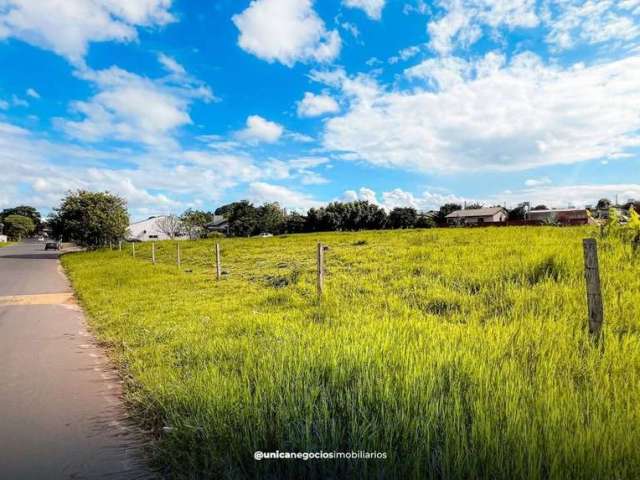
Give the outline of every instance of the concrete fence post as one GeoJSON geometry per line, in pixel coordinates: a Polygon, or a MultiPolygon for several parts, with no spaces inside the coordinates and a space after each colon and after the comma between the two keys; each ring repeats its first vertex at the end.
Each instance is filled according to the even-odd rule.
{"type": "Polygon", "coordinates": [[[136,256],[135,243],[130,244],[132,245],[132,257],[135,258],[136,256]]]}
{"type": "Polygon", "coordinates": [[[152,242],[152,262],[155,266],[156,262],[156,255],[155,242],[152,242]]]}
{"type": "Polygon", "coordinates": [[[592,238],[583,240],[585,276],[589,321],[589,332],[593,339],[599,340],[601,336],[601,331],[604,318],[604,310],[602,297],[597,246],[597,241],[592,238]]]}

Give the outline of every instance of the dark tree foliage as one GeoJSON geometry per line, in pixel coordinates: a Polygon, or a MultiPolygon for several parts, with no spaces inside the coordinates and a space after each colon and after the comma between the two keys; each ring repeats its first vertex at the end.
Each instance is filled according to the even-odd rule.
{"type": "Polygon", "coordinates": [[[605,210],[609,209],[612,205],[612,203],[609,199],[605,198],[602,198],[598,200],[596,207],[599,210],[605,210]]]}
{"type": "Polygon", "coordinates": [[[426,215],[418,215],[418,217],[415,226],[417,228],[432,228],[436,226],[436,222],[435,222],[434,218],[425,216],[426,215]]]}
{"type": "Polygon", "coordinates": [[[4,220],[7,217],[11,215],[17,215],[30,218],[35,226],[36,229],[39,229],[41,225],[41,216],[37,209],[33,207],[23,205],[12,208],[3,209],[0,213],[0,223],[5,223],[4,220]]]}
{"type": "Polygon", "coordinates": [[[58,208],[54,209],[48,220],[55,238],[60,238],[66,241],[73,241],[82,246],[93,247],[105,246],[111,243],[115,243],[123,238],[128,227],[129,221],[125,200],[108,192],[92,192],[80,190],[74,192],[69,192],[58,208]]]}
{"type": "Polygon", "coordinates": [[[460,204],[452,203],[448,203],[441,206],[439,210],[435,220],[437,224],[442,226],[447,224],[446,220],[446,216],[454,212],[462,209],[462,206],[460,204]]]}
{"type": "Polygon", "coordinates": [[[258,226],[259,233],[265,233],[278,234],[283,232],[285,224],[285,218],[283,210],[277,202],[272,203],[266,203],[257,208],[258,226]]]}
{"type": "Polygon", "coordinates": [[[388,218],[386,212],[381,208],[366,201],[356,201],[352,202],[332,202],[325,207],[317,208],[312,208],[308,211],[305,224],[305,231],[311,232],[324,231],[354,231],[368,229],[382,229],[386,227],[388,218]]]}
{"type": "Polygon", "coordinates": [[[302,233],[305,231],[307,218],[304,216],[297,213],[290,213],[285,219],[284,228],[284,232],[289,233],[302,233]]]}
{"type": "Polygon", "coordinates": [[[416,209],[409,207],[396,207],[390,212],[389,217],[389,224],[391,228],[399,229],[410,228],[415,227],[418,219],[418,215],[416,209]]]}
{"type": "Polygon", "coordinates": [[[525,206],[521,205],[520,205],[508,211],[508,215],[510,220],[525,220],[526,214],[526,210],[525,206]]]}
{"type": "Polygon", "coordinates": [[[531,209],[532,211],[549,210],[549,209],[546,205],[542,204],[538,205],[537,205],[531,209]]]}
{"type": "Polygon", "coordinates": [[[226,217],[229,222],[229,234],[232,236],[248,236],[255,235],[258,231],[259,226],[258,211],[252,203],[246,200],[241,200],[243,201],[232,203],[226,217]]]}

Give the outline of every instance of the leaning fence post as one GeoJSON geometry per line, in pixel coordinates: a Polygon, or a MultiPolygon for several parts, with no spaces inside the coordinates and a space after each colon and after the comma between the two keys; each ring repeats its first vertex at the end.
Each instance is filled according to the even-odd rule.
{"type": "Polygon", "coordinates": [[[155,247],[155,242],[152,242],[152,262],[155,266],[156,262],[155,247]]]}
{"type": "Polygon", "coordinates": [[[601,330],[604,318],[604,310],[601,289],[597,248],[597,243],[594,238],[583,239],[585,274],[587,297],[589,320],[589,333],[594,339],[598,340],[601,335],[601,330]]]}
{"type": "Polygon", "coordinates": [[[221,261],[220,248],[220,244],[216,243],[215,251],[216,259],[216,279],[219,280],[221,279],[221,261]]]}
{"type": "Polygon", "coordinates": [[[180,245],[178,242],[177,247],[177,265],[179,269],[181,266],[181,258],[180,245]]]}
{"type": "Polygon", "coordinates": [[[317,246],[317,291],[319,296],[322,296],[324,289],[324,247],[322,243],[318,241],[317,246]]]}

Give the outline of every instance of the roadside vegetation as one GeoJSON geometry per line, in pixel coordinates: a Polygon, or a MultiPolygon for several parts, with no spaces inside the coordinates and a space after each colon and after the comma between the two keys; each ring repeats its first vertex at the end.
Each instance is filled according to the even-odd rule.
{"type": "Polygon", "coordinates": [[[153,454],[158,466],[171,477],[191,478],[640,478],[640,280],[637,250],[611,233],[598,240],[605,310],[604,346],[595,346],[588,337],[581,239],[599,234],[596,228],[520,228],[417,230],[293,235],[269,238],[221,239],[223,280],[215,282],[213,240],[156,243],[157,265],[151,265],[151,244],[137,244],[135,259],[130,248],[65,255],[63,261],[98,337],[109,347],[125,378],[127,400],[139,421],[158,435],[153,454]],[[254,461],[253,451],[387,451],[388,460],[324,461],[254,461]],[[318,240],[328,245],[324,299],[317,300],[315,285],[315,247],[318,240]],[[176,267],[176,248],[180,244],[183,268],[176,267]]]}
{"type": "Polygon", "coordinates": [[[7,247],[12,245],[16,243],[17,242],[0,242],[0,248],[7,247]]]}

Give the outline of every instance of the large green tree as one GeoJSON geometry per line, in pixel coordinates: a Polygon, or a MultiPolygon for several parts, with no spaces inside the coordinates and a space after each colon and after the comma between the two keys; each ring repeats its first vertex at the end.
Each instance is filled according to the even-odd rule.
{"type": "Polygon", "coordinates": [[[13,240],[20,240],[32,234],[36,230],[36,226],[33,220],[29,217],[21,215],[12,214],[7,216],[3,219],[4,227],[4,233],[13,240]]]}
{"type": "Polygon", "coordinates": [[[389,223],[391,227],[396,229],[407,228],[414,228],[417,222],[418,218],[416,209],[409,207],[396,207],[390,212],[389,217],[389,223]]]}
{"type": "Polygon", "coordinates": [[[257,233],[258,225],[258,213],[256,208],[253,204],[246,200],[233,203],[226,216],[229,222],[229,233],[233,236],[250,236],[257,233]]]}
{"type": "Polygon", "coordinates": [[[272,203],[267,203],[257,208],[258,226],[259,233],[266,233],[277,234],[284,231],[285,219],[283,210],[277,202],[272,203]]]}
{"type": "Polygon", "coordinates": [[[30,218],[34,224],[37,229],[41,226],[41,216],[37,209],[30,206],[22,205],[17,207],[9,208],[5,209],[0,212],[0,223],[4,223],[5,218],[11,215],[17,215],[30,218]]]}
{"type": "Polygon", "coordinates": [[[49,223],[56,238],[75,242],[82,246],[93,247],[105,246],[118,241],[124,237],[129,224],[129,219],[125,200],[108,192],[93,192],[78,190],[67,195],[49,217],[49,223]]]}

